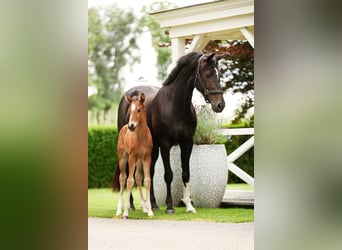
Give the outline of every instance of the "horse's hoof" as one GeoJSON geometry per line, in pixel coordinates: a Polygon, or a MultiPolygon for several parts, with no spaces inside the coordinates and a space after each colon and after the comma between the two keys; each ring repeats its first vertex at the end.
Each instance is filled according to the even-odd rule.
{"type": "Polygon", "coordinates": [[[130,206],[129,211],[135,211],[136,210],[135,207],[131,207],[130,206]]]}
{"type": "Polygon", "coordinates": [[[127,220],[128,218],[128,216],[123,216],[122,218],[123,220],[127,220]]]}
{"type": "Polygon", "coordinates": [[[196,214],[197,213],[195,209],[193,210],[189,210],[185,212],[196,214]]]}
{"type": "Polygon", "coordinates": [[[175,213],[174,209],[166,209],[166,213],[169,214],[174,214],[175,213]]]}
{"type": "Polygon", "coordinates": [[[151,208],[153,209],[151,210],[155,211],[159,211],[161,209],[157,206],[151,208]]]}

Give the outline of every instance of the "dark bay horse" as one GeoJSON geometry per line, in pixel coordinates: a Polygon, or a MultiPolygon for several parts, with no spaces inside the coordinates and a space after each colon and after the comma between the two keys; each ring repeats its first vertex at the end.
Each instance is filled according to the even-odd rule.
{"type": "Polygon", "coordinates": [[[130,205],[129,199],[134,185],[134,172],[135,174],[135,180],[138,187],[143,211],[147,213],[150,218],[154,215],[151,207],[150,196],[151,179],[150,174],[151,160],[151,156],[153,145],[152,137],[146,119],[146,111],[143,104],[145,100],[145,96],[142,92],[137,98],[125,95],[125,99],[129,106],[128,112],[130,116],[128,124],[122,127],[119,132],[117,149],[118,153],[120,176],[119,175],[120,189],[120,194],[117,208],[116,217],[122,214],[122,197],[127,179],[127,195],[123,217],[124,218],[128,218],[128,216],[130,205]],[[144,182],[146,190],[146,204],[144,201],[142,190],[142,169],[144,173],[144,182]],[[128,179],[126,175],[126,165],[128,162],[128,179]]]}
{"type": "MultiPolygon", "coordinates": [[[[220,112],[224,109],[225,103],[220,85],[220,78],[218,66],[218,62],[224,55],[219,56],[215,54],[203,54],[199,52],[192,52],[180,57],[176,65],[163,83],[161,88],[150,86],[142,86],[134,87],[126,92],[126,95],[131,96],[137,95],[142,92],[146,95],[147,122],[152,134],[153,144],[151,171],[152,182],[153,184],[154,169],[160,150],[165,170],[164,177],[167,186],[166,209],[166,213],[174,213],[173,204],[171,194],[171,184],[173,175],[170,164],[170,150],[173,145],[180,144],[181,156],[182,178],[184,184],[183,197],[182,201],[185,203],[187,212],[196,212],[195,208],[192,206],[190,196],[190,182],[189,161],[193,145],[193,138],[197,124],[197,119],[195,109],[191,102],[194,88],[201,92],[206,102],[210,103],[213,111],[220,112]]],[[[127,123],[129,118],[128,106],[123,97],[119,103],[118,118],[118,130],[127,123]]],[[[151,201],[153,209],[158,209],[155,199],[153,185],[152,183],[151,188],[151,201]]],[[[117,179],[117,169],[113,180],[117,179]]],[[[132,200],[131,198],[131,208],[134,209],[132,200]]]]}

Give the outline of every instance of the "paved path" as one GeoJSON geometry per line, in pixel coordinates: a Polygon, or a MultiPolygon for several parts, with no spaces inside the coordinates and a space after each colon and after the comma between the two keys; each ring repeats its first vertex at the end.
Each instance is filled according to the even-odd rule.
{"type": "Polygon", "coordinates": [[[254,223],[241,223],[237,224],[229,223],[219,223],[205,222],[183,221],[149,220],[139,220],[127,219],[129,220],[115,219],[88,218],[88,250],[104,250],[108,249],[127,250],[170,250],[174,249],[181,250],[221,250],[225,249],[236,250],[250,250],[254,249],[254,223]]]}

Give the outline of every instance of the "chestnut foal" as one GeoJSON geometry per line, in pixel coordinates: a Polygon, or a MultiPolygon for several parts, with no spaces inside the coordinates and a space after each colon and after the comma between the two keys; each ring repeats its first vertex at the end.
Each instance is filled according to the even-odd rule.
{"type": "Polygon", "coordinates": [[[123,217],[123,218],[127,220],[130,207],[129,197],[130,197],[134,183],[134,171],[135,173],[135,180],[138,187],[143,211],[148,214],[149,218],[153,216],[150,199],[151,177],[150,178],[151,156],[153,145],[152,137],[146,121],[146,110],[143,104],[145,100],[145,94],[142,92],[138,98],[132,98],[126,95],[125,94],[125,99],[129,105],[128,111],[130,116],[129,121],[119,132],[118,143],[117,149],[118,153],[120,174],[119,178],[120,184],[120,192],[119,203],[118,201],[116,216],[120,216],[122,212],[122,198],[126,181],[127,180],[127,190],[128,190],[123,217]],[[146,204],[144,201],[142,189],[142,169],[144,172],[144,182],[146,190],[146,204]],[[128,161],[128,179],[126,176],[126,167],[128,161]]]}

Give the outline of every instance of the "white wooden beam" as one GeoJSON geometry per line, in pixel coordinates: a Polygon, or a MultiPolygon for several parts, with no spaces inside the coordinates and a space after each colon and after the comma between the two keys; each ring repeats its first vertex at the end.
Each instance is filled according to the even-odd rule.
{"type": "Polygon", "coordinates": [[[193,39],[191,44],[188,50],[188,52],[200,51],[198,49],[200,45],[201,40],[203,37],[203,35],[196,35],[193,39]]]}
{"type": "Polygon", "coordinates": [[[233,162],[237,159],[249,149],[254,145],[254,136],[250,138],[239,147],[236,149],[231,153],[227,156],[227,159],[228,163],[232,163],[233,162]]]}
{"type": "Polygon", "coordinates": [[[188,50],[187,49],[187,53],[190,52],[199,51],[203,50],[208,43],[210,39],[205,35],[203,34],[199,35],[195,35],[190,46],[188,50]]]}
{"type": "Polygon", "coordinates": [[[239,29],[250,26],[254,26],[254,14],[248,14],[246,15],[242,15],[234,17],[229,17],[224,19],[214,20],[209,20],[205,22],[194,23],[177,26],[173,26],[169,27],[169,34],[170,38],[190,36],[189,35],[203,34],[222,31],[226,30],[239,29]]]}
{"type": "Polygon", "coordinates": [[[237,135],[254,135],[254,128],[239,128],[229,129],[225,128],[227,129],[219,129],[218,132],[222,135],[226,136],[237,135]]]}
{"type": "Polygon", "coordinates": [[[241,32],[253,48],[254,48],[254,33],[251,32],[245,28],[241,28],[240,30],[241,32]]]}
{"type": "MultiPolygon", "coordinates": [[[[163,28],[172,26],[176,26],[188,24],[192,24],[200,22],[204,22],[216,19],[231,17],[235,17],[240,15],[253,14],[254,12],[254,5],[247,5],[249,6],[235,7],[237,8],[227,9],[226,7],[218,8],[214,10],[203,9],[202,11],[197,13],[193,10],[191,12],[187,12],[179,14],[172,13],[172,10],[170,10],[167,17],[161,17],[157,14],[153,15],[160,21],[160,27],[163,28]]],[[[167,13],[163,13],[164,15],[167,13]]]]}
{"type": "Polygon", "coordinates": [[[236,175],[241,179],[247,183],[252,186],[254,186],[254,178],[249,175],[244,171],[237,166],[233,163],[229,163],[228,166],[228,171],[230,171],[234,173],[236,175]]]}

